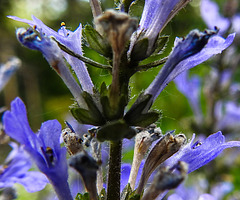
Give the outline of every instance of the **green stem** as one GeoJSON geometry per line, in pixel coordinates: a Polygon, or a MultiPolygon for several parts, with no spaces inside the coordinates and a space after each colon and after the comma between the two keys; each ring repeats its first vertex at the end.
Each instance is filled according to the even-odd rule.
{"type": "Polygon", "coordinates": [[[119,200],[120,198],[120,185],[121,171],[121,167],[122,141],[113,141],[111,142],[110,143],[110,155],[109,166],[108,177],[107,196],[107,200],[119,200]]]}

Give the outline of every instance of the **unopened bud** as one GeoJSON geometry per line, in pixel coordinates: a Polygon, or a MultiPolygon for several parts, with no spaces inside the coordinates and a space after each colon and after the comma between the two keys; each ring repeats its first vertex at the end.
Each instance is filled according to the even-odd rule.
{"type": "Polygon", "coordinates": [[[123,12],[117,12],[112,10],[108,10],[103,14],[96,18],[95,22],[96,24],[96,28],[103,36],[105,32],[106,33],[108,40],[111,45],[114,52],[121,54],[125,46],[125,44],[130,38],[132,34],[137,28],[137,20],[133,18],[130,18],[130,16],[123,12]]]}
{"type": "Polygon", "coordinates": [[[154,170],[162,163],[167,159],[177,152],[181,147],[181,146],[185,144],[187,139],[186,138],[184,134],[179,134],[175,136],[173,136],[170,132],[163,137],[159,140],[159,141],[153,148],[149,154],[146,160],[144,165],[143,170],[137,192],[139,194],[141,193],[148,179],[154,170]]]}
{"type": "Polygon", "coordinates": [[[156,127],[157,126],[153,124],[146,128],[137,128],[140,132],[136,135],[135,140],[134,155],[131,170],[129,178],[129,182],[132,189],[134,190],[136,179],[140,165],[145,155],[149,149],[152,143],[158,139],[162,136],[161,131],[161,129],[156,127]]]}

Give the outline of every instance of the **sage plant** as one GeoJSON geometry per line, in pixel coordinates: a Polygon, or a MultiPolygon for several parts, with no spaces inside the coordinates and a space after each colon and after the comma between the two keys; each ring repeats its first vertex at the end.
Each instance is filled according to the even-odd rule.
{"type": "Polygon", "coordinates": [[[19,28],[16,32],[17,39],[24,46],[30,49],[40,51],[51,66],[62,79],[72,94],[75,102],[70,107],[71,115],[81,124],[93,126],[82,138],[68,121],[67,128],[61,131],[61,126],[55,119],[43,123],[38,133],[34,134],[28,123],[26,108],[20,98],[16,98],[11,105],[11,110],[6,112],[3,117],[3,122],[6,133],[21,144],[23,148],[31,157],[41,172],[46,175],[60,200],[70,200],[74,198],[71,194],[68,182],[68,165],[76,170],[81,176],[87,193],[77,195],[76,199],[106,199],[111,200],[126,199],[139,199],[143,200],[161,198],[170,190],[176,188],[186,178],[187,174],[201,167],[211,161],[226,148],[240,146],[240,142],[236,141],[225,142],[225,138],[220,131],[211,135],[202,142],[194,141],[195,134],[189,143],[184,134],[175,134],[174,131],[163,134],[161,130],[154,124],[160,117],[160,112],[150,109],[156,99],[168,84],[180,74],[196,66],[229,47],[234,40],[235,34],[229,34],[226,39],[218,34],[218,28],[203,31],[193,30],[184,38],[176,38],[174,45],[170,54],[166,57],[159,58],[168,40],[167,36],[162,35],[162,31],[173,17],[188,4],[190,0],[146,0],[144,5],[140,22],[134,17],[131,11],[136,7],[141,7],[141,1],[121,1],[116,9],[102,11],[100,3],[96,0],[91,0],[90,3],[94,18],[94,26],[86,25],[83,29],[81,24],[74,32],[67,29],[65,23],[62,23],[58,33],[48,27],[40,20],[33,16],[31,20],[23,19],[13,16],[8,17],[12,19],[29,24],[30,28],[19,28]],[[148,70],[159,65],[163,66],[151,84],[140,95],[129,109],[129,101],[131,97],[129,82],[134,74],[148,70]],[[87,70],[86,64],[106,70],[112,75],[112,81],[109,86],[104,81],[99,88],[95,87],[87,70]],[[135,145],[133,161],[131,170],[121,171],[130,167],[122,163],[122,140],[135,138],[135,145]],[[86,41],[88,46],[107,59],[108,64],[104,65],[84,56],[82,50],[82,37],[86,41]],[[105,168],[101,167],[102,159],[102,147],[106,142],[110,145],[107,171],[107,183],[103,178],[105,168]],[[61,134],[66,147],[61,147],[59,138],[61,134]],[[66,150],[70,157],[67,165],[66,150]],[[147,59],[152,60],[145,64],[141,62],[147,59]],[[120,188],[121,182],[129,183],[120,188]],[[74,78],[71,69],[73,70],[78,80],[74,78]],[[141,164],[143,168],[139,171],[141,164]],[[70,70],[66,62],[70,65],[70,70]]]}

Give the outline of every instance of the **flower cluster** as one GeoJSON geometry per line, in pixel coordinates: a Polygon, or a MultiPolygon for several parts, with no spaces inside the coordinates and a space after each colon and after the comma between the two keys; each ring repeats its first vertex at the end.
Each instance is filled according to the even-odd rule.
{"type": "MultiPolygon", "coordinates": [[[[156,99],[168,84],[181,74],[186,77],[187,71],[214,56],[221,53],[232,44],[235,37],[234,33],[227,35],[226,39],[219,35],[218,28],[201,32],[193,29],[185,38],[176,38],[172,50],[168,56],[163,58],[161,54],[168,40],[168,36],[163,36],[162,31],[173,17],[191,1],[187,0],[146,0],[144,5],[139,1],[120,1],[118,9],[102,11],[100,4],[97,0],[90,0],[94,18],[94,27],[86,25],[83,29],[81,23],[75,31],[68,30],[63,22],[57,33],[48,27],[40,20],[33,15],[32,20],[23,19],[13,16],[7,16],[11,19],[26,23],[32,27],[28,28],[19,28],[16,32],[17,39],[22,45],[30,49],[40,51],[49,64],[61,78],[72,94],[75,102],[70,108],[71,113],[78,123],[91,127],[87,134],[81,135],[70,123],[66,121],[67,128],[63,130],[57,120],[51,120],[43,123],[39,131],[35,134],[29,126],[25,105],[19,97],[13,100],[11,106],[11,110],[4,113],[3,122],[5,132],[13,139],[20,143],[22,150],[28,153],[40,171],[45,175],[55,191],[58,199],[63,200],[73,199],[68,181],[68,165],[73,168],[80,174],[87,193],[83,194],[79,193],[76,198],[96,200],[100,199],[138,199],[145,200],[150,199],[163,198],[169,190],[176,188],[183,182],[187,175],[216,158],[225,148],[240,147],[240,141],[225,142],[225,138],[220,131],[209,136],[203,141],[194,142],[195,133],[189,143],[184,134],[177,134],[173,131],[162,134],[162,130],[154,124],[160,117],[160,112],[150,109],[156,99]],[[152,82],[137,98],[133,105],[129,106],[131,94],[129,83],[133,75],[139,72],[148,70],[164,64],[152,82]],[[99,88],[95,87],[87,70],[86,64],[106,70],[112,75],[112,83],[108,86],[104,81],[99,88]],[[130,140],[135,136],[135,145],[132,165],[122,164],[122,155],[123,141],[130,140]],[[89,47],[106,58],[109,64],[102,64],[83,56],[82,45],[82,37],[89,47]],[[131,9],[142,6],[143,12],[139,23],[131,14],[131,9]],[[103,150],[108,143],[110,152],[105,156],[103,150]],[[66,147],[61,147],[60,142],[61,135],[66,147]],[[107,170],[107,182],[103,176],[105,167],[107,170]],[[68,66],[70,65],[78,80],[77,81],[68,66]],[[141,63],[147,59],[152,60],[145,64],[141,63]],[[67,164],[66,151],[70,157],[67,164]],[[103,157],[108,157],[107,162],[103,157]]],[[[195,90],[194,84],[184,84],[181,89],[189,98],[200,121],[202,117],[198,102],[199,90],[195,90]]],[[[1,187],[10,187],[6,183],[1,187]]],[[[196,84],[200,84],[196,78],[196,84]]],[[[173,195],[168,199],[174,199],[173,195]]]]}

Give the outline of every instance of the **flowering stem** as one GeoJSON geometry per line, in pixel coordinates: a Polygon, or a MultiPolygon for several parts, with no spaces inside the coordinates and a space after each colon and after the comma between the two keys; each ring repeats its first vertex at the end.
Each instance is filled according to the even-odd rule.
{"type": "Polygon", "coordinates": [[[122,141],[113,141],[111,142],[110,143],[110,157],[109,166],[108,177],[107,196],[107,200],[119,200],[120,198],[120,186],[121,168],[121,159],[122,141]]]}

